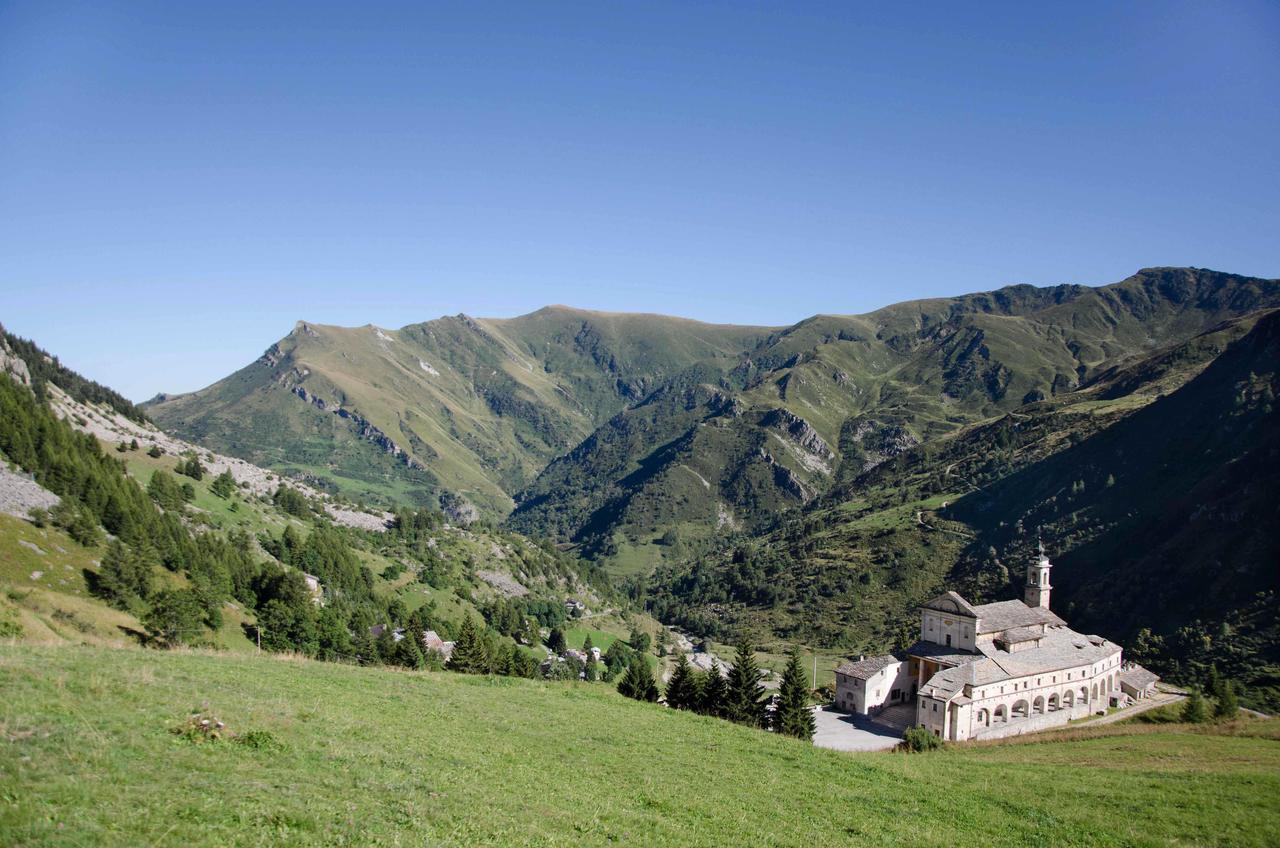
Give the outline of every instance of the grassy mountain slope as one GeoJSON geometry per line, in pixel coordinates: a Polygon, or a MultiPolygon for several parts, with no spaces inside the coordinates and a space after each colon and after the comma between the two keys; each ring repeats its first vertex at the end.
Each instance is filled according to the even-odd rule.
{"type": "Polygon", "coordinates": [[[625,545],[653,545],[675,526],[688,538],[708,537],[726,526],[763,527],[782,508],[803,506],[834,486],[856,478],[866,467],[917,443],[947,436],[970,424],[1010,412],[1028,403],[1069,393],[1098,374],[1142,358],[1256,308],[1280,305],[1280,283],[1196,269],[1148,269],[1120,283],[1100,288],[1015,286],[988,293],[900,304],[863,316],[818,316],[771,335],[747,352],[727,377],[702,386],[670,385],[617,415],[572,452],[552,463],[518,499],[512,526],[564,535],[607,554],[625,545]]]}
{"type": "Polygon", "coordinates": [[[1275,392],[1279,391],[1280,311],[1248,315],[1127,365],[1102,371],[1088,385],[912,448],[840,484],[802,513],[784,517],[759,539],[738,539],[659,571],[651,584],[651,604],[659,616],[720,637],[744,629],[780,639],[843,646],[851,653],[879,651],[910,640],[911,606],[945,587],[959,588],[978,601],[1021,596],[1024,563],[1039,536],[1056,560],[1054,604],[1074,625],[1132,643],[1144,626],[1177,642],[1147,656],[1164,670],[1193,680],[1212,662],[1247,686],[1253,703],[1276,706],[1280,635],[1275,628],[1277,495],[1275,392]]]}
{"type": "MultiPolygon", "coordinates": [[[[545,617],[562,611],[566,596],[586,603],[594,630],[624,636],[633,626],[656,633],[657,622],[608,608],[617,598],[598,570],[550,546],[486,524],[456,527],[434,512],[369,513],[353,510],[304,485],[284,490],[277,476],[244,462],[194,448],[103,403],[80,402],[53,385],[45,386],[46,404],[37,399],[21,360],[0,338],[0,509],[10,514],[0,515],[0,634],[36,643],[82,642],[113,645],[156,640],[150,615],[172,603],[199,603],[178,624],[181,642],[247,651],[263,623],[291,648],[375,663],[379,653],[362,640],[373,623],[436,629],[450,639],[467,614],[480,621],[497,600],[521,597],[521,609],[545,617]],[[324,603],[319,606],[298,572],[315,574],[324,603]]],[[[59,377],[72,386],[83,379],[69,371],[59,377]]]]}
{"type": "Polygon", "coordinates": [[[764,335],[767,330],[710,325],[659,316],[603,314],[550,306],[521,318],[498,320],[447,317],[390,331],[374,327],[340,328],[303,323],[251,365],[200,392],[154,401],[147,409],[158,422],[182,436],[261,464],[326,480],[353,496],[430,503],[445,489],[469,499],[492,516],[508,512],[511,497],[551,460],[582,440],[603,421],[665,379],[699,363],[715,367],[733,362],[737,352],[764,335]]]}
{"type": "Polygon", "coordinates": [[[280,659],[74,648],[42,649],[0,647],[6,745],[0,748],[0,829],[14,845],[266,844],[599,845],[852,844],[1109,846],[1170,843],[1260,846],[1280,840],[1273,811],[1280,783],[1274,722],[1258,722],[1211,734],[1161,728],[1105,728],[1093,738],[1028,745],[965,747],[922,756],[840,754],[719,721],[626,700],[602,687],[426,673],[400,673],[280,659]],[[195,745],[170,732],[195,710],[213,714],[255,744],[222,741],[195,745]]]}

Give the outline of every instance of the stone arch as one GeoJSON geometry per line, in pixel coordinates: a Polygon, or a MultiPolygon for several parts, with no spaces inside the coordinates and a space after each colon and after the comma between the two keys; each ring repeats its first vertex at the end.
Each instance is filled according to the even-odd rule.
{"type": "Polygon", "coordinates": [[[1043,696],[1036,696],[1032,703],[1032,711],[1036,714],[1045,714],[1045,700],[1043,696]]]}
{"type": "Polygon", "coordinates": [[[984,727],[989,727],[991,722],[989,709],[983,708],[977,712],[977,723],[984,727]]]}
{"type": "Polygon", "coordinates": [[[1067,690],[1063,695],[1063,704],[1065,708],[1069,709],[1073,707],[1075,702],[1075,696],[1073,690],[1067,690]]]}
{"type": "Polygon", "coordinates": [[[1087,704],[1089,701],[1089,692],[1087,687],[1081,687],[1079,694],[1079,699],[1082,704],[1087,704]]]}
{"type": "Polygon", "coordinates": [[[1002,723],[1008,721],[1008,713],[1006,705],[1000,704],[995,708],[993,716],[993,721],[1002,723]]]}
{"type": "Polygon", "coordinates": [[[1095,682],[1092,687],[1092,700],[1095,701],[1099,698],[1099,688],[1097,683],[1095,682]]]}
{"type": "Polygon", "coordinates": [[[1026,719],[1029,715],[1029,703],[1024,699],[1020,699],[1013,704],[1011,711],[1011,717],[1017,719],[1026,719]]]}

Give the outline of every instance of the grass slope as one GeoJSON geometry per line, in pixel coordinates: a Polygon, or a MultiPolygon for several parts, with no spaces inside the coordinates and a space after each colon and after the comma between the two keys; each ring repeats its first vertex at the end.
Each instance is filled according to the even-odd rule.
{"type": "Polygon", "coordinates": [[[704,718],[628,701],[601,687],[423,673],[400,673],[267,658],[80,648],[1,648],[0,836],[6,845],[606,845],[901,845],[1271,845],[1280,840],[1280,749],[1270,722],[1253,738],[1163,731],[1066,743],[958,749],[927,756],[845,755],[704,718]],[[169,732],[197,708],[217,715],[235,732],[264,731],[279,745],[273,749],[223,742],[195,746],[169,732]]]}

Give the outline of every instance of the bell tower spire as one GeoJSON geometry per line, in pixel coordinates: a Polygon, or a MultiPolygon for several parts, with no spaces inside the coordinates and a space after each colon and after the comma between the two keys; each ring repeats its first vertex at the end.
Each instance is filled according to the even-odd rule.
{"type": "Polygon", "coordinates": [[[1050,570],[1052,565],[1046,554],[1044,546],[1041,541],[1038,545],[1038,558],[1027,567],[1026,582],[1024,601],[1027,606],[1048,609],[1050,605],[1050,593],[1052,587],[1050,583],[1050,570]]]}

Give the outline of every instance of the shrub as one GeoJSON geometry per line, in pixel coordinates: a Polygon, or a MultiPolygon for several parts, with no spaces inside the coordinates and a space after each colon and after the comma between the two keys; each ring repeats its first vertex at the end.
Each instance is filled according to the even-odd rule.
{"type": "Polygon", "coordinates": [[[923,727],[911,727],[904,733],[903,740],[896,748],[901,751],[919,753],[939,749],[942,745],[942,741],[930,731],[923,727]]]}
{"type": "Polygon", "coordinates": [[[230,736],[225,724],[214,716],[196,712],[189,717],[184,723],[172,729],[173,733],[181,738],[194,744],[200,744],[219,741],[230,736]]]}
{"type": "Polygon", "coordinates": [[[283,749],[283,745],[270,731],[256,730],[252,730],[234,736],[233,741],[237,743],[256,750],[266,750],[271,751],[283,749]]]}

